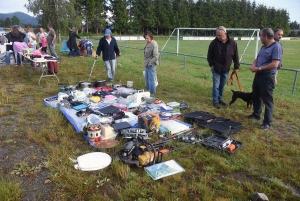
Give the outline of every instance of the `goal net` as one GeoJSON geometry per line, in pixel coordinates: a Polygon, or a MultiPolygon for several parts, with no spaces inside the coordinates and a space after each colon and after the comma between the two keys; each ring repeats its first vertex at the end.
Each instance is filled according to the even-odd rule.
{"type": "MultiPolygon", "coordinates": [[[[161,50],[163,52],[175,53],[178,55],[196,56],[199,57],[206,58],[209,45],[211,41],[215,39],[216,28],[175,28],[169,37],[164,45],[161,50]]],[[[226,28],[228,34],[232,38],[237,42],[239,53],[241,63],[252,63],[256,57],[258,52],[259,33],[260,29],[231,28],[226,28]]]]}

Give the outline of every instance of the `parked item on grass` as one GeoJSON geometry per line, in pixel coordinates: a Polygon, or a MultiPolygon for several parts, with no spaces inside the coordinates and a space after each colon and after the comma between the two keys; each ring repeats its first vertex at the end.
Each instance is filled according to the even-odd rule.
{"type": "Polygon", "coordinates": [[[92,142],[96,142],[101,140],[101,128],[100,124],[91,124],[87,126],[87,131],[88,139],[92,142]]]}
{"type": "Polygon", "coordinates": [[[180,110],[184,110],[190,107],[189,106],[186,102],[181,102],[179,106],[180,110]]]}
{"type": "Polygon", "coordinates": [[[98,81],[95,81],[93,85],[95,88],[102,87],[102,86],[106,86],[106,80],[102,80],[98,81]]]}
{"type": "Polygon", "coordinates": [[[147,131],[148,132],[158,131],[161,124],[159,115],[153,112],[146,112],[139,115],[139,127],[141,128],[145,128],[147,131]]]}
{"type": "Polygon", "coordinates": [[[226,135],[230,135],[239,132],[242,128],[242,123],[233,121],[229,120],[231,119],[226,119],[222,117],[214,119],[211,123],[205,125],[205,128],[215,131],[217,134],[226,135]]]}
{"type": "Polygon", "coordinates": [[[100,102],[101,98],[98,96],[92,96],[88,98],[93,102],[96,103],[100,102]]]}
{"type": "Polygon", "coordinates": [[[218,135],[214,134],[208,137],[204,138],[201,143],[203,146],[212,149],[217,149],[229,154],[233,154],[243,146],[243,143],[235,140],[231,138],[228,138],[222,135],[218,135]]]}
{"type": "Polygon", "coordinates": [[[133,88],[133,81],[127,81],[127,87],[129,88],[133,88]]]}
{"type": "Polygon", "coordinates": [[[169,102],[165,105],[172,107],[174,109],[175,108],[179,108],[180,104],[181,103],[175,102],[169,102]]]}
{"type": "Polygon", "coordinates": [[[213,121],[216,117],[216,116],[209,114],[211,113],[200,111],[194,111],[196,112],[192,112],[185,114],[184,113],[184,117],[186,121],[187,122],[191,124],[196,123],[199,127],[204,128],[205,128],[205,125],[208,124],[213,121]]]}
{"type": "Polygon", "coordinates": [[[75,160],[71,158],[69,159],[74,163],[78,163],[74,165],[74,167],[75,169],[85,171],[91,171],[98,170],[102,169],[106,167],[110,164],[112,160],[110,156],[108,154],[101,152],[93,152],[91,153],[85,154],[78,157],[77,160],[75,160]]]}
{"type": "Polygon", "coordinates": [[[138,90],[137,93],[134,94],[135,101],[133,102],[135,102],[139,105],[146,103],[144,102],[145,98],[149,98],[150,96],[150,92],[147,91],[146,93],[144,90],[138,90]]]}
{"type": "Polygon", "coordinates": [[[80,82],[78,85],[78,87],[83,89],[84,88],[88,88],[92,85],[91,84],[90,82],[80,82]]]}
{"type": "Polygon", "coordinates": [[[65,100],[61,100],[59,103],[60,106],[63,107],[68,108],[66,109],[71,109],[71,105],[70,105],[69,101],[64,99],[65,100]]]}
{"type": "Polygon", "coordinates": [[[92,143],[95,145],[93,146],[100,149],[107,148],[112,148],[118,145],[119,143],[119,141],[118,140],[108,139],[107,140],[103,140],[96,142],[92,143]]]}
{"type": "Polygon", "coordinates": [[[269,201],[268,197],[263,193],[259,193],[257,192],[251,196],[251,201],[269,201]]]}
{"type": "Polygon", "coordinates": [[[162,158],[161,153],[156,158],[156,150],[152,144],[140,136],[138,136],[133,138],[122,146],[118,151],[114,153],[114,155],[118,154],[119,158],[123,163],[131,165],[135,165],[138,167],[144,166],[151,165],[155,164],[156,162],[161,162],[162,158]],[[161,159],[158,161],[156,161],[156,159],[161,159]]]}
{"type": "Polygon", "coordinates": [[[175,160],[171,160],[167,161],[157,164],[147,167],[145,167],[145,170],[150,177],[154,180],[157,180],[165,177],[185,171],[185,169],[180,166],[175,160]]]}
{"type": "Polygon", "coordinates": [[[47,63],[48,67],[48,73],[51,74],[57,74],[58,72],[58,66],[57,62],[49,62],[47,63]]]}
{"type": "Polygon", "coordinates": [[[101,138],[102,140],[113,139],[117,136],[116,132],[114,130],[110,125],[111,124],[106,123],[102,123],[104,124],[101,124],[102,135],[101,138]]]}

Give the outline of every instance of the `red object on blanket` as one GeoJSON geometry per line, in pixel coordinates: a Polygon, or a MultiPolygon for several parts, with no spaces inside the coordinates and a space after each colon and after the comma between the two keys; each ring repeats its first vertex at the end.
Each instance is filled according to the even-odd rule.
{"type": "Polygon", "coordinates": [[[98,91],[102,89],[107,92],[109,92],[113,91],[113,89],[105,86],[103,86],[95,88],[96,91],[98,91]]]}

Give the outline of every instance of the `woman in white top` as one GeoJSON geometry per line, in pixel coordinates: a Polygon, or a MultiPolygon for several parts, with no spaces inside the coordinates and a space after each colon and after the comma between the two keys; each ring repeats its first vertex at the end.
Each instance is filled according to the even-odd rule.
{"type": "Polygon", "coordinates": [[[43,37],[47,38],[48,34],[46,33],[42,27],[38,30],[41,30],[36,34],[38,35],[36,35],[39,40],[39,47],[42,47],[42,44],[41,37],[43,37]]]}
{"type": "Polygon", "coordinates": [[[36,49],[36,44],[37,44],[36,40],[36,36],[33,32],[33,29],[30,27],[28,27],[27,30],[26,35],[28,39],[28,47],[33,48],[35,51],[36,49]]]}

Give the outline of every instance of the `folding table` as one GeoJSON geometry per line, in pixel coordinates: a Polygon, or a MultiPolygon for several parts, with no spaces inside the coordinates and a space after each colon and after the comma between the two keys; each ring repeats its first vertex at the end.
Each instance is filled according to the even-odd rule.
{"type": "Polygon", "coordinates": [[[31,75],[31,71],[34,70],[41,69],[41,73],[42,72],[38,82],[38,85],[40,85],[40,82],[42,78],[49,77],[54,77],[56,78],[58,83],[59,83],[59,79],[56,74],[56,73],[53,72],[53,74],[49,74],[48,69],[48,62],[57,62],[57,60],[49,60],[42,57],[43,58],[35,58],[33,59],[29,56],[25,56],[21,53],[18,54],[20,54],[26,58],[27,60],[31,61],[31,65],[29,69],[28,68],[28,73],[29,77],[31,75]]]}

